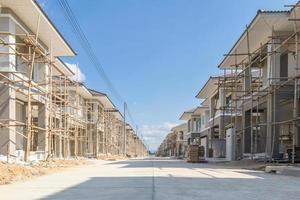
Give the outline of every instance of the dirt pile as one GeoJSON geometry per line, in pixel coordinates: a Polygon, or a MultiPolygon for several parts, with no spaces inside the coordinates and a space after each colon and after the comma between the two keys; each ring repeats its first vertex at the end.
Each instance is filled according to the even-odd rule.
{"type": "Polygon", "coordinates": [[[127,157],[116,155],[98,155],[97,159],[101,160],[114,161],[121,160],[125,160],[129,158],[127,157]]]}
{"type": "Polygon", "coordinates": [[[29,166],[25,166],[14,164],[9,164],[1,162],[0,165],[0,185],[6,184],[10,183],[14,181],[26,179],[40,173],[34,168],[29,166]]]}
{"type": "Polygon", "coordinates": [[[12,182],[24,180],[31,178],[35,176],[40,176],[46,174],[55,172],[63,170],[63,169],[71,167],[80,165],[89,164],[90,162],[86,160],[82,159],[74,160],[76,159],[72,160],[56,160],[42,161],[33,163],[19,164],[12,164],[8,163],[0,162],[0,185],[7,184],[11,183],[12,182]]]}

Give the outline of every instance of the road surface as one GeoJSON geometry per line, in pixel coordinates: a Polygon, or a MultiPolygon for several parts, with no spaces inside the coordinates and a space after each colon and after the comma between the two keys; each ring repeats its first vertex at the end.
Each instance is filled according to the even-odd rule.
{"type": "Polygon", "coordinates": [[[155,159],[148,159],[110,162],[106,161],[94,161],[94,165],[82,166],[70,169],[57,173],[38,177],[27,181],[4,186],[0,186],[0,200],[19,200],[44,199],[55,200],[59,199],[64,200],[75,200],[77,199],[88,200],[94,199],[107,200],[202,200],[221,199],[224,200],[273,199],[271,200],[283,199],[296,200],[300,199],[300,178],[295,177],[283,176],[248,170],[226,168],[219,165],[201,164],[190,164],[183,161],[155,159]]]}

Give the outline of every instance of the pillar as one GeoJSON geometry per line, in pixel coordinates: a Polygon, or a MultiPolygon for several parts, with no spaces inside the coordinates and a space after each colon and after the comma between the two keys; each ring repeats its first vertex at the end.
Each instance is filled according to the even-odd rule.
{"type": "Polygon", "coordinates": [[[40,151],[45,151],[45,153],[48,149],[48,136],[46,135],[48,131],[48,112],[46,107],[45,104],[39,103],[38,106],[38,127],[45,129],[47,130],[38,130],[38,143],[37,150],[40,151]]]}
{"type": "MultiPolygon", "coordinates": [[[[14,120],[16,120],[16,92],[13,88],[8,85],[0,84],[0,119],[5,120],[0,122],[9,125],[4,127],[0,128],[0,154],[5,155],[11,155],[15,155],[16,145],[15,146],[16,138],[16,127],[12,125],[14,125],[14,120]]],[[[16,58],[15,55],[6,55],[0,57],[0,71],[16,71],[15,62],[16,58]]],[[[0,31],[15,33],[15,23],[8,17],[0,17],[0,31]]],[[[11,45],[11,49],[7,46],[1,46],[0,49],[1,52],[14,53],[13,49],[15,48],[15,45],[11,45]]],[[[15,36],[11,35],[7,35],[0,38],[9,43],[15,43],[15,36]]],[[[14,79],[13,74],[3,73],[3,74],[11,79],[14,79]]],[[[2,82],[8,79],[0,78],[2,82]]]]}

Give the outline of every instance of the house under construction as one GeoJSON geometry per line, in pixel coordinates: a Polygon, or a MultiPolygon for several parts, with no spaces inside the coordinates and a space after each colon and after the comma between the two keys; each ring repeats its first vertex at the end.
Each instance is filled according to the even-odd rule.
{"type": "Polygon", "coordinates": [[[140,141],[132,144],[139,150],[128,156],[143,156],[147,154],[146,147],[134,132],[128,136],[125,132],[125,124],[123,116],[115,107],[106,94],[89,89],[74,78],[75,74],[60,58],[76,56],[74,51],[39,6],[34,0],[0,0],[0,19],[0,155],[8,159],[24,160],[43,159],[50,157],[66,158],[73,156],[91,156],[96,157],[101,154],[108,155],[127,155],[127,150],[134,147],[124,145],[127,141],[134,139],[140,141]]]}
{"type": "Polygon", "coordinates": [[[222,71],[221,75],[211,77],[196,96],[201,100],[201,107],[208,107],[209,114],[202,117],[193,110],[184,112],[182,119],[195,122],[203,120],[207,122],[200,126],[207,132],[196,131],[194,141],[205,149],[207,158],[222,158],[228,160],[251,159],[258,159],[266,161],[289,162],[300,162],[300,90],[300,64],[299,47],[300,17],[300,2],[285,11],[265,11],[259,10],[254,18],[222,61],[218,67],[222,71]]]}
{"type": "Polygon", "coordinates": [[[300,4],[298,3],[288,11],[259,11],[251,23],[230,51],[225,57],[219,67],[224,71],[224,76],[220,76],[218,83],[219,88],[232,94],[232,99],[221,110],[221,112],[236,113],[231,115],[231,122],[224,131],[235,133],[235,158],[259,158],[269,160],[284,160],[293,162],[300,161],[299,98],[299,30],[300,4]]]}

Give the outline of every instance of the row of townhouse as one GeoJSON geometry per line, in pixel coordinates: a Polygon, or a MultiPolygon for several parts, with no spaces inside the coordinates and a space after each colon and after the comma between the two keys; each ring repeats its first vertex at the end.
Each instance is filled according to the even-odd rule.
{"type": "Polygon", "coordinates": [[[76,80],[74,73],[59,57],[72,57],[76,54],[47,16],[35,0],[0,0],[0,159],[23,160],[46,159],[50,157],[65,158],[75,156],[97,157],[101,155],[145,156],[148,152],[142,141],[125,121],[122,115],[117,109],[106,94],[88,88],[76,80]]]}
{"type": "Polygon", "coordinates": [[[185,123],[181,124],[172,128],[169,134],[166,136],[164,140],[160,145],[156,153],[156,156],[163,156],[172,157],[183,158],[186,156],[187,142],[187,125],[188,124],[185,123]]]}
{"type": "Polygon", "coordinates": [[[205,158],[222,158],[228,160],[251,159],[260,159],[266,161],[299,162],[300,158],[300,108],[299,104],[300,94],[299,79],[300,75],[299,50],[299,37],[300,25],[299,21],[300,11],[300,4],[299,2],[286,11],[265,11],[259,10],[254,18],[219,65],[220,75],[211,77],[195,97],[201,100],[201,105],[195,109],[184,112],[180,119],[187,121],[188,130],[187,135],[188,144],[198,144],[205,147],[205,158]]]}

